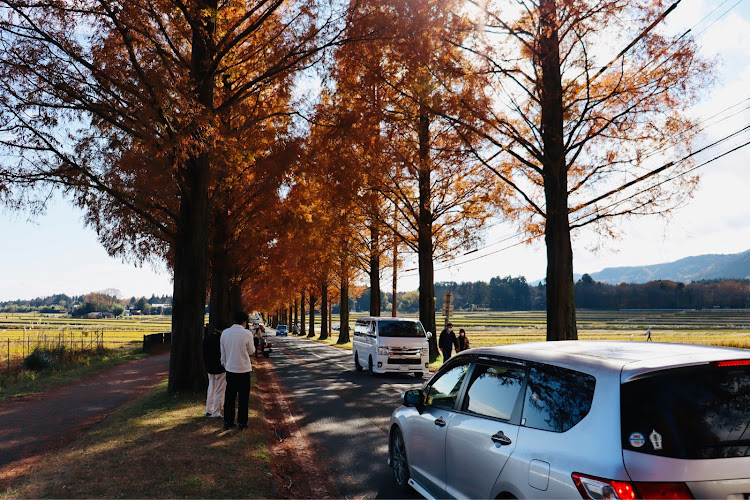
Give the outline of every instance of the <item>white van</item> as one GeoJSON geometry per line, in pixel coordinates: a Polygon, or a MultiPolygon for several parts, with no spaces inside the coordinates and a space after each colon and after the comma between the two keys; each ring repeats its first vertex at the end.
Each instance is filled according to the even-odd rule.
{"type": "Polygon", "coordinates": [[[420,378],[425,374],[429,374],[429,349],[428,340],[431,336],[430,332],[425,332],[423,326],[418,320],[394,317],[363,317],[356,321],[353,338],[353,358],[356,370],[360,371],[366,366],[371,373],[413,373],[415,377],[420,378]]]}

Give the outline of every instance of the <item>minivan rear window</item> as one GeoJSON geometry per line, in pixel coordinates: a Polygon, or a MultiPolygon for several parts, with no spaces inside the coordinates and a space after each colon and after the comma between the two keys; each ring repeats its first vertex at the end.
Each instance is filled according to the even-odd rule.
{"type": "Polygon", "coordinates": [[[382,337],[425,337],[425,333],[420,323],[409,321],[386,320],[386,321],[379,321],[379,335],[382,337]]]}
{"type": "Polygon", "coordinates": [[[532,365],[529,371],[523,412],[522,425],[532,428],[559,433],[565,432],[575,426],[589,413],[593,399],[597,380],[592,375],[556,366],[539,364],[532,365]]]}
{"type": "Polygon", "coordinates": [[[621,389],[621,414],[623,449],[678,459],[711,459],[750,456],[750,366],[730,366],[702,365],[698,367],[680,368],[662,371],[622,384],[621,389]]]}

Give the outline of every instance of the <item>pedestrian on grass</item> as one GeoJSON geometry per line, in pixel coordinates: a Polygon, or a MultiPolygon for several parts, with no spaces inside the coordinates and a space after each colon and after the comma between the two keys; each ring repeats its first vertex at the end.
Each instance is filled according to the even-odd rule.
{"type": "Polygon", "coordinates": [[[470,348],[470,343],[465,331],[463,328],[460,328],[457,340],[458,345],[457,348],[457,352],[461,352],[470,348]]]}
{"type": "Polygon", "coordinates": [[[647,337],[646,341],[652,341],[651,327],[649,327],[647,331],[647,337]]]}
{"type": "Polygon", "coordinates": [[[443,362],[445,363],[451,356],[454,345],[458,353],[459,347],[456,335],[453,330],[453,323],[448,323],[445,328],[440,333],[438,345],[443,355],[443,362]]]}
{"type": "Polygon", "coordinates": [[[223,332],[221,336],[221,364],[226,368],[226,385],[224,415],[224,431],[234,427],[235,411],[235,400],[238,396],[237,419],[240,431],[247,429],[248,421],[248,410],[250,386],[250,377],[252,369],[251,358],[255,351],[252,335],[247,329],[249,317],[246,312],[236,312],[234,319],[234,324],[223,332]]]}
{"type": "Polygon", "coordinates": [[[221,334],[224,329],[224,324],[215,330],[204,338],[203,347],[203,355],[204,363],[208,376],[208,385],[206,405],[206,416],[213,418],[223,418],[222,411],[224,403],[226,383],[226,372],[221,362],[221,351],[220,338],[221,334]]]}

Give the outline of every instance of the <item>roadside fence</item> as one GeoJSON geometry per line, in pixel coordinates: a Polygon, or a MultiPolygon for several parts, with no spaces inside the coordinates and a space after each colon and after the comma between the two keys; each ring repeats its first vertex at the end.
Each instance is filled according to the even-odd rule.
{"type": "Polygon", "coordinates": [[[115,348],[138,342],[133,339],[116,338],[113,334],[105,336],[104,329],[87,331],[67,331],[63,330],[55,332],[45,331],[27,331],[25,328],[20,338],[8,338],[0,342],[0,371],[4,368],[7,375],[22,368],[27,358],[33,355],[40,355],[59,363],[84,355],[99,353],[106,348],[115,348]]]}

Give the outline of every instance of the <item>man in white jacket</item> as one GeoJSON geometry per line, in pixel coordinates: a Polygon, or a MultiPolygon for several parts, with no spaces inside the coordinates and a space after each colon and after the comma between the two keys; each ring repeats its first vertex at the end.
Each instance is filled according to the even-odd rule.
{"type": "Polygon", "coordinates": [[[224,431],[234,427],[235,409],[235,399],[239,394],[239,401],[237,411],[237,419],[240,431],[248,428],[248,408],[250,388],[251,358],[255,351],[252,335],[247,329],[249,318],[248,314],[244,312],[237,312],[234,318],[234,323],[231,327],[224,330],[221,336],[221,364],[226,368],[226,383],[224,417],[224,431]]]}

